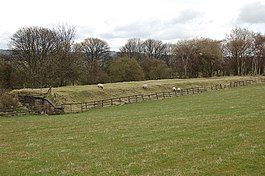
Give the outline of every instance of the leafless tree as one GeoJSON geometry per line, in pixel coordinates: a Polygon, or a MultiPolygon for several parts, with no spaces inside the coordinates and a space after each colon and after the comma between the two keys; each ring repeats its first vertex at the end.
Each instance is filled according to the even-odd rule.
{"type": "Polygon", "coordinates": [[[181,77],[189,77],[189,73],[191,70],[191,62],[194,58],[196,53],[196,45],[194,40],[181,40],[183,41],[179,41],[175,46],[174,54],[174,58],[172,59],[171,63],[175,69],[175,71],[177,71],[181,77]]]}
{"type": "Polygon", "coordinates": [[[23,66],[25,70],[29,83],[31,87],[45,87],[53,85],[57,85],[58,86],[67,84],[65,80],[70,79],[70,76],[75,75],[71,72],[73,71],[72,66],[74,62],[71,58],[71,48],[73,43],[75,32],[74,27],[60,26],[60,27],[52,29],[45,28],[41,27],[31,27],[23,28],[19,30],[12,36],[11,40],[10,45],[15,55],[23,66]],[[58,83],[59,80],[65,83],[58,83]]]}
{"type": "Polygon", "coordinates": [[[60,25],[56,27],[55,26],[54,31],[56,35],[56,54],[54,59],[56,60],[57,64],[55,64],[56,68],[55,69],[57,73],[53,76],[55,76],[60,85],[66,85],[70,83],[74,84],[77,79],[78,75],[78,69],[79,61],[77,57],[72,53],[75,35],[75,27],[73,26],[64,25],[60,25]]]}
{"type": "Polygon", "coordinates": [[[174,54],[175,54],[174,52],[175,48],[175,44],[167,43],[164,44],[166,48],[165,49],[160,59],[164,61],[169,67],[170,65],[170,61],[171,63],[172,58],[174,58],[174,54]]]}
{"type": "Polygon", "coordinates": [[[225,45],[229,55],[235,62],[236,64],[236,68],[237,75],[241,75],[241,76],[246,74],[246,63],[247,59],[251,57],[252,54],[253,56],[254,33],[246,29],[235,27],[237,28],[233,29],[229,35],[227,35],[226,40],[226,45],[225,45]]]}
{"type": "Polygon", "coordinates": [[[135,58],[139,60],[140,57],[142,52],[143,52],[142,43],[142,41],[140,39],[136,38],[131,38],[133,39],[129,39],[125,45],[120,48],[120,52],[122,57],[125,56],[123,57],[135,58]]]}
{"type": "Polygon", "coordinates": [[[87,61],[92,62],[93,62],[96,60],[101,62],[109,56],[110,50],[108,43],[106,41],[96,38],[86,38],[85,40],[76,46],[76,48],[80,50],[83,54],[84,53],[87,60],[87,61]]]}
{"type": "Polygon", "coordinates": [[[109,47],[109,45],[103,40],[96,38],[88,38],[83,41],[83,42],[75,44],[74,49],[75,53],[81,58],[83,59],[82,74],[83,72],[82,81],[80,81],[84,84],[89,84],[93,83],[104,82],[108,79],[106,75],[105,69],[108,62],[110,52],[109,47]]]}
{"type": "Polygon", "coordinates": [[[48,59],[55,53],[56,49],[56,38],[55,33],[51,30],[46,28],[38,27],[30,27],[26,28],[23,28],[19,30],[12,36],[10,44],[12,49],[17,57],[21,60],[21,62],[26,70],[27,74],[27,76],[31,85],[31,86],[35,86],[40,83],[40,78],[39,78],[42,65],[47,62],[48,59]]]}
{"type": "Polygon", "coordinates": [[[199,62],[200,71],[203,75],[204,76],[209,77],[214,76],[214,72],[216,72],[216,75],[220,75],[222,65],[223,61],[223,54],[221,45],[221,41],[214,40],[206,38],[203,38],[196,40],[197,51],[199,62]]]}
{"type": "Polygon", "coordinates": [[[261,75],[265,73],[265,35],[263,35],[259,33],[257,33],[256,35],[255,33],[254,49],[254,53],[251,65],[252,74],[255,75],[261,75]]]}
{"type": "Polygon", "coordinates": [[[161,59],[162,56],[165,55],[167,46],[165,45],[167,44],[163,44],[163,42],[159,40],[149,39],[145,40],[142,44],[143,52],[148,58],[152,58],[161,59]]]}

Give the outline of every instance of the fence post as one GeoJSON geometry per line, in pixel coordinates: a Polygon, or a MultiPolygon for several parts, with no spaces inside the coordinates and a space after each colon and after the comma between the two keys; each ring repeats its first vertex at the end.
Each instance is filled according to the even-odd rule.
{"type": "Polygon", "coordinates": [[[158,93],[156,93],[156,97],[158,101],[158,93]]]}

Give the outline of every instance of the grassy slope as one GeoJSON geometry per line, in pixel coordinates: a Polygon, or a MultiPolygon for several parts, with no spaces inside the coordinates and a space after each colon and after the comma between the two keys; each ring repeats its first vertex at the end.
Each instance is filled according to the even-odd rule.
{"type": "MultiPolygon", "coordinates": [[[[189,79],[176,79],[154,80],[134,82],[113,83],[105,84],[104,86],[104,90],[99,89],[96,85],[74,86],[70,86],[55,88],[52,89],[52,92],[57,94],[56,100],[58,104],[61,103],[84,102],[87,102],[92,100],[96,100],[105,99],[124,96],[139,94],[148,94],[163,91],[171,91],[172,86],[183,88],[201,86],[207,86],[215,84],[222,83],[231,82],[237,80],[252,79],[256,79],[256,77],[220,77],[216,78],[211,78],[189,79]],[[148,89],[143,89],[141,85],[146,84],[148,85],[148,89]]],[[[20,92],[28,93],[37,92],[47,92],[48,89],[25,89],[21,90],[12,91],[17,93],[20,92]]]]}
{"type": "Polygon", "coordinates": [[[136,175],[264,175],[265,155],[265,93],[265,84],[219,91],[198,95],[181,97],[162,100],[145,102],[101,109],[95,109],[84,113],[55,116],[35,116],[12,118],[0,118],[0,175],[136,175]]]}

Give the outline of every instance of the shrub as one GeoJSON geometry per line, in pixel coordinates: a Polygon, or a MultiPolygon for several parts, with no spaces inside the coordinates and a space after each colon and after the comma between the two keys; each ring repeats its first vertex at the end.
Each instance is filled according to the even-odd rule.
{"type": "Polygon", "coordinates": [[[132,81],[139,81],[144,79],[144,75],[143,71],[141,67],[135,59],[124,57],[116,59],[112,62],[109,68],[109,74],[112,82],[132,81]]]}
{"type": "Polygon", "coordinates": [[[149,80],[150,79],[164,79],[171,78],[172,74],[172,69],[167,66],[163,61],[156,59],[155,59],[149,58],[151,59],[147,59],[142,62],[142,66],[145,73],[145,78],[149,80]]]}
{"type": "Polygon", "coordinates": [[[0,95],[0,108],[7,108],[18,107],[19,103],[17,99],[18,98],[13,97],[15,96],[7,93],[3,93],[1,94],[0,95]]]}

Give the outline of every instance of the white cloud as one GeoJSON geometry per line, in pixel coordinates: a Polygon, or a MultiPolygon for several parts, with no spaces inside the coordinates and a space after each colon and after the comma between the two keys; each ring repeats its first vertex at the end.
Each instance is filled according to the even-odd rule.
{"type": "Polygon", "coordinates": [[[237,21],[240,23],[245,23],[254,24],[265,23],[265,4],[263,4],[260,2],[253,2],[255,3],[248,4],[242,7],[239,14],[237,21]]]}
{"type": "Polygon", "coordinates": [[[258,0],[254,4],[252,0],[224,0],[220,1],[206,0],[140,0],[98,0],[94,1],[86,0],[74,0],[76,1],[66,0],[62,1],[56,0],[10,0],[1,2],[1,7],[0,14],[1,18],[0,29],[0,48],[6,48],[9,41],[9,37],[22,27],[29,26],[35,26],[50,27],[59,23],[65,23],[76,26],[77,32],[77,42],[89,37],[97,37],[107,41],[112,49],[116,49],[123,45],[128,38],[152,38],[174,43],[176,40],[194,37],[209,37],[215,39],[220,39],[225,37],[226,33],[230,32],[234,25],[241,25],[248,28],[249,27],[254,31],[265,33],[263,25],[259,25],[253,23],[261,23],[264,19],[264,8],[265,0],[258,0]],[[258,8],[257,4],[261,5],[258,8]]]}
{"type": "Polygon", "coordinates": [[[202,12],[196,11],[192,9],[188,9],[180,13],[180,15],[178,17],[174,18],[172,22],[177,23],[187,23],[192,22],[192,21],[197,19],[201,17],[204,13],[202,12]]]}

